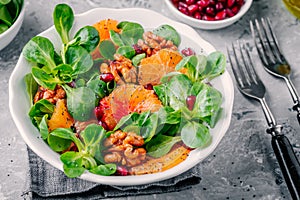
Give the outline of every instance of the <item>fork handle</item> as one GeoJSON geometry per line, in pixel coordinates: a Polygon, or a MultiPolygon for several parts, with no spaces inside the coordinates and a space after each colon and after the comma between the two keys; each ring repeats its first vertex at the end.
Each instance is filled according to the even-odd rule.
{"type": "Polygon", "coordinates": [[[278,162],[280,166],[282,173],[293,200],[300,200],[300,165],[294,152],[289,140],[286,136],[282,135],[274,135],[273,134],[271,143],[278,162]]]}
{"type": "Polygon", "coordinates": [[[298,102],[293,106],[293,110],[297,112],[297,119],[300,125],[300,103],[298,102]]]}

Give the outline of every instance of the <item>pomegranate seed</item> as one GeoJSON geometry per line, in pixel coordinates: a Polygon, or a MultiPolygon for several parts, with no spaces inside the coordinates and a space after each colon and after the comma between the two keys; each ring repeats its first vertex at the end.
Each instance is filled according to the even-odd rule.
{"type": "Polygon", "coordinates": [[[151,84],[147,84],[143,87],[148,90],[153,90],[153,85],[151,84]]]}
{"type": "MultiPolygon", "coordinates": [[[[189,47],[184,49],[180,52],[184,55],[187,56],[195,55],[196,54],[193,49],[192,49],[189,47]]],[[[197,14],[198,13],[200,18],[198,19],[201,19],[201,15],[198,11],[197,13],[194,14],[197,14]]]]}
{"type": "Polygon", "coordinates": [[[215,7],[217,11],[220,11],[224,9],[224,7],[222,3],[220,2],[218,2],[215,7]]]}
{"type": "Polygon", "coordinates": [[[78,152],[78,149],[76,145],[74,145],[76,144],[72,142],[71,144],[70,151],[73,151],[78,152]]]}
{"type": "Polygon", "coordinates": [[[236,0],[236,4],[240,6],[240,7],[244,4],[244,0],[236,0]]]}
{"type": "Polygon", "coordinates": [[[188,96],[186,99],[186,103],[189,110],[193,110],[196,99],[196,96],[194,95],[190,95],[192,96],[188,96]]]}
{"type": "Polygon", "coordinates": [[[125,167],[121,166],[117,166],[116,175],[123,176],[127,176],[128,175],[128,171],[125,167]]]}
{"type": "Polygon", "coordinates": [[[191,5],[195,3],[195,0],[185,0],[185,1],[187,5],[191,5]]]}
{"type": "Polygon", "coordinates": [[[183,2],[179,2],[178,6],[181,7],[187,8],[189,6],[183,2]]]}
{"type": "Polygon", "coordinates": [[[73,88],[77,87],[76,86],[76,84],[73,80],[72,82],[66,84],[69,86],[73,88]]]}
{"type": "Polygon", "coordinates": [[[102,118],[103,114],[103,110],[98,106],[94,108],[94,113],[95,117],[99,120],[102,118]]]}
{"type": "Polygon", "coordinates": [[[237,14],[239,12],[240,8],[239,6],[235,6],[232,8],[232,12],[235,14],[237,14]]]}
{"type": "Polygon", "coordinates": [[[211,16],[214,16],[215,14],[215,9],[212,7],[207,7],[206,9],[206,13],[211,16]]]}
{"type": "Polygon", "coordinates": [[[235,0],[228,0],[227,3],[227,7],[231,8],[234,4],[235,2],[235,0]]]}
{"type": "Polygon", "coordinates": [[[209,0],[209,5],[212,6],[216,5],[216,1],[214,0],[209,0]]]}
{"type": "Polygon", "coordinates": [[[209,4],[209,0],[201,0],[196,3],[203,8],[206,8],[209,4]]]}
{"type": "Polygon", "coordinates": [[[184,14],[188,15],[189,14],[187,8],[179,6],[178,9],[178,10],[184,14]]]}
{"type": "Polygon", "coordinates": [[[105,82],[109,82],[113,80],[114,80],[114,78],[113,74],[109,73],[103,73],[105,74],[100,74],[100,80],[104,81],[105,82]]]}
{"type": "Polygon", "coordinates": [[[215,17],[215,20],[222,20],[226,18],[226,11],[224,8],[224,10],[217,13],[215,17]]]}
{"type": "Polygon", "coordinates": [[[215,21],[214,17],[211,17],[207,15],[203,15],[202,20],[211,21],[215,21]]]}
{"type": "Polygon", "coordinates": [[[199,19],[201,19],[202,16],[201,16],[200,12],[196,12],[194,15],[194,18],[199,19]]]}
{"type": "Polygon", "coordinates": [[[133,47],[137,55],[138,54],[144,53],[144,52],[141,47],[136,44],[134,44],[133,47]]]}
{"type": "MultiPolygon", "coordinates": [[[[184,14],[192,17],[196,19],[200,19],[209,21],[220,20],[231,17],[238,13],[241,7],[245,4],[245,0],[171,0],[174,5],[178,10],[184,14]]],[[[138,47],[134,47],[138,55],[140,50],[139,51],[138,47]]]]}
{"type": "Polygon", "coordinates": [[[228,8],[224,10],[226,10],[226,15],[229,17],[231,17],[235,15],[232,11],[232,10],[228,8]]]}
{"type": "Polygon", "coordinates": [[[189,6],[188,5],[188,10],[191,14],[195,13],[198,9],[198,6],[194,4],[189,6]]]}
{"type": "Polygon", "coordinates": [[[109,129],[108,125],[104,122],[103,121],[99,121],[98,124],[102,126],[105,130],[109,130],[109,129]]]}

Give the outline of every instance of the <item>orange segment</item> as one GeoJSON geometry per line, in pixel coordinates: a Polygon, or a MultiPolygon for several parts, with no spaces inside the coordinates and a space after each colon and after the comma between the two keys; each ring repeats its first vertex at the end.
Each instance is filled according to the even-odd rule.
{"type": "MultiPolygon", "coordinates": [[[[100,42],[104,40],[110,39],[110,36],[109,31],[112,30],[113,30],[118,33],[118,32],[122,31],[121,30],[117,28],[118,21],[117,20],[109,19],[104,19],[94,24],[93,27],[95,27],[99,33],[100,41],[100,42]]],[[[94,60],[98,58],[101,58],[102,56],[99,51],[99,48],[97,48],[92,52],[91,53],[92,57],[94,60]]]]}
{"type": "Polygon", "coordinates": [[[155,159],[151,159],[144,163],[144,164],[136,166],[131,168],[130,173],[130,174],[135,175],[150,174],[164,171],[169,169],[177,165],[186,159],[191,150],[183,146],[180,146],[176,145],[169,153],[159,158],[155,159]]]}
{"type": "Polygon", "coordinates": [[[109,19],[105,19],[103,20],[102,20],[93,25],[98,31],[99,32],[100,40],[101,41],[106,40],[104,39],[109,39],[110,37],[109,31],[112,30],[114,30],[116,32],[120,32],[120,29],[117,28],[118,21],[117,20],[109,19]]]}
{"type": "Polygon", "coordinates": [[[161,83],[160,81],[163,76],[170,72],[176,71],[174,69],[174,68],[166,66],[167,65],[157,64],[144,64],[139,67],[138,80],[139,84],[144,85],[150,84],[155,85],[157,85],[161,83]]]}
{"type": "Polygon", "coordinates": [[[129,108],[130,112],[137,112],[139,113],[147,111],[155,112],[159,110],[162,106],[161,102],[154,93],[154,91],[145,89],[143,86],[139,86],[134,92],[131,97],[129,104],[129,108]]]}
{"type": "Polygon", "coordinates": [[[175,71],[175,68],[178,63],[182,60],[182,57],[179,52],[168,49],[162,49],[155,54],[149,57],[142,59],[140,63],[139,70],[138,79],[140,84],[143,85],[150,84],[155,85],[160,84],[160,79],[165,75],[170,72],[175,71]]]}
{"type": "Polygon", "coordinates": [[[48,127],[49,131],[51,131],[57,128],[69,128],[74,124],[74,120],[70,114],[69,113],[66,105],[66,101],[62,99],[59,99],[56,104],[55,108],[50,120],[48,122],[48,127]]]}
{"type": "Polygon", "coordinates": [[[174,51],[169,49],[162,49],[155,54],[149,57],[145,58],[141,60],[140,65],[149,64],[160,64],[165,65],[170,67],[174,67],[181,61],[182,57],[178,51],[174,51]]]}

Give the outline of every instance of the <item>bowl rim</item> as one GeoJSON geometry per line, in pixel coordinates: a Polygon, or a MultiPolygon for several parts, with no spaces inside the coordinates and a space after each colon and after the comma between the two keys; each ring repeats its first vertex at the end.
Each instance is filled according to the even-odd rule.
{"type": "Polygon", "coordinates": [[[226,18],[222,20],[210,21],[200,19],[196,19],[187,15],[184,14],[177,9],[171,1],[172,0],[165,0],[166,3],[172,12],[177,14],[177,15],[181,17],[185,20],[192,22],[196,24],[207,25],[220,25],[231,22],[237,20],[241,17],[248,11],[252,4],[253,0],[245,0],[245,2],[237,14],[229,18],[226,18]]]}
{"type": "Polygon", "coordinates": [[[12,31],[17,27],[19,23],[21,23],[24,17],[25,13],[25,0],[23,0],[22,6],[21,7],[21,11],[18,16],[14,23],[5,31],[1,34],[0,35],[0,40],[4,38],[5,38],[6,35],[11,34],[11,30],[12,31]]]}
{"type": "MultiPolygon", "coordinates": [[[[227,112],[225,118],[220,126],[221,133],[214,137],[214,143],[210,144],[208,148],[192,150],[194,155],[199,155],[200,152],[207,156],[200,158],[193,158],[192,162],[183,162],[176,166],[168,170],[159,173],[133,176],[126,176],[122,177],[118,176],[104,176],[93,174],[87,171],[78,178],[108,185],[116,185],[125,186],[146,184],[168,179],[176,176],[190,169],[204,159],[213,152],[225,134],[229,127],[231,119],[234,95],[233,82],[227,70],[226,69],[222,76],[222,84],[226,84],[226,91],[229,95],[224,102],[227,112]]],[[[50,164],[63,172],[63,165],[59,158],[58,154],[53,151],[46,143],[42,144],[42,150],[46,150],[46,152],[42,151],[40,146],[35,146],[34,141],[29,140],[32,139],[39,140],[33,132],[29,137],[28,132],[29,128],[22,125],[29,119],[23,119],[18,116],[19,110],[13,105],[17,98],[20,99],[19,94],[14,93],[16,85],[22,80],[19,80],[25,76],[17,71],[25,60],[23,56],[20,56],[17,64],[9,80],[9,108],[15,124],[23,139],[26,143],[37,155],[50,164]]],[[[106,13],[116,13],[124,18],[124,14],[128,13],[127,20],[131,20],[131,13],[134,13],[134,17],[141,15],[144,16],[146,12],[151,18],[147,19],[147,22],[139,22],[142,23],[159,24],[153,20],[155,18],[160,19],[160,23],[165,23],[176,26],[175,28],[181,28],[180,34],[183,35],[188,34],[189,38],[193,38],[193,42],[200,42],[202,46],[207,46],[206,53],[215,52],[215,48],[209,43],[200,37],[200,35],[193,29],[189,26],[171,19],[155,11],[142,8],[128,8],[124,9],[104,8],[95,8],[86,12],[75,15],[75,21],[80,19],[82,20],[90,14],[94,14],[102,13],[102,15],[98,15],[98,19],[101,19],[101,16],[106,13]]],[[[38,35],[50,33],[55,28],[53,26],[38,35]]],[[[151,27],[149,24],[144,27],[151,27]]]]}

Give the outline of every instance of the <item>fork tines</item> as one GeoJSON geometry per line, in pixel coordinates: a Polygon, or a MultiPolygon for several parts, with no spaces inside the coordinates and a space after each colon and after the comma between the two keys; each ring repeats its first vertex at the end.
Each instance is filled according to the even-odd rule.
{"type": "Polygon", "coordinates": [[[271,26],[271,22],[269,18],[263,19],[265,18],[261,18],[260,22],[256,18],[254,22],[250,21],[250,27],[255,44],[258,51],[258,53],[264,65],[276,64],[278,61],[282,63],[286,63],[287,62],[281,52],[279,48],[278,42],[276,36],[273,31],[271,26]]]}
{"type": "Polygon", "coordinates": [[[250,85],[254,83],[258,85],[259,79],[254,69],[253,64],[251,57],[249,53],[249,47],[245,45],[245,42],[243,42],[237,41],[237,45],[234,45],[234,43],[232,43],[232,50],[230,51],[227,47],[228,56],[230,64],[231,64],[233,73],[237,81],[240,88],[243,88],[250,85]],[[232,56],[231,53],[229,52],[232,52],[232,56]]]}

